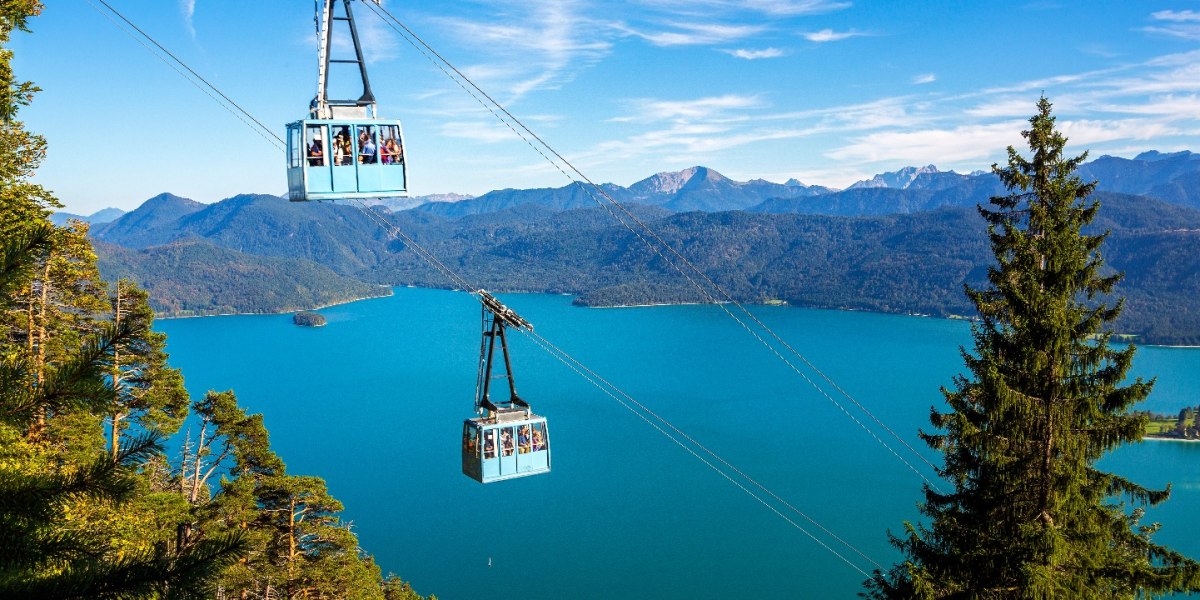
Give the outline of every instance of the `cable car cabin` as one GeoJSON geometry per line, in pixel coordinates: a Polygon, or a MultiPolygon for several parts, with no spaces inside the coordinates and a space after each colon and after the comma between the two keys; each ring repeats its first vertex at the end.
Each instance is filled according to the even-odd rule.
{"type": "Polygon", "coordinates": [[[550,447],[546,419],[522,409],[502,409],[491,418],[479,417],[465,420],[462,445],[463,449],[462,462],[464,474],[482,483],[487,483],[520,477],[542,474],[550,472],[550,447]]]}
{"type": "Polygon", "coordinates": [[[400,121],[357,119],[307,119],[287,124],[289,200],[306,201],[407,196],[406,165],[400,121]]]}

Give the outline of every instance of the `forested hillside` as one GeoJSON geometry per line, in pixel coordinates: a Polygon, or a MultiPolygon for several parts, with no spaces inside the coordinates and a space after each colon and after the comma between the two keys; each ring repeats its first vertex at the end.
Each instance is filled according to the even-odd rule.
{"type": "MultiPolygon", "coordinates": [[[[632,212],[741,302],[783,300],[796,305],[938,315],[972,315],[972,310],[961,290],[965,283],[979,284],[989,260],[985,233],[973,203],[995,191],[983,178],[968,177],[965,184],[930,192],[929,186],[917,189],[865,188],[803,199],[809,203],[836,196],[880,206],[879,198],[895,198],[911,204],[935,194],[956,199],[940,209],[845,217],[846,204],[828,214],[736,212],[673,213],[662,207],[629,205],[632,212]]],[[[187,213],[159,230],[123,234],[118,222],[100,233],[101,269],[107,274],[132,273],[151,291],[155,307],[170,314],[287,311],[375,293],[367,284],[448,287],[453,285],[352,205],[292,204],[272,196],[240,196],[187,213]],[[137,245],[150,238],[171,243],[133,251],[107,244],[137,245]]],[[[568,210],[533,203],[496,211],[448,217],[421,210],[380,213],[479,286],[495,290],[580,294],[579,303],[590,306],[703,301],[705,297],[600,208],[568,210]]],[[[1139,196],[1097,193],[1102,206],[1094,228],[1113,232],[1105,251],[1109,266],[1128,273],[1118,290],[1130,303],[1118,327],[1149,342],[1190,343],[1200,339],[1200,283],[1192,250],[1200,233],[1200,211],[1139,196]]],[[[159,220],[139,212],[163,210],[158,204],[133,211],[128,217],[159,220]]]]}
{"type": "MultiPolygon", "coordinates": [[[[181,372],[169,365],[164,334],[156,332],[148,292],[130,279],[102,280],[86,222],[53,225],[49,216],[61,203],[31,179],[46,151],[45,139],[26,131],[16,116],[37,90],[32,84],[14,80],[8,43],[12,30],[22,30],[43,6],[34,1],[0,3],[0,236],[0,598],[359,598],[381,600],[421,600],[410,586],[392,574],[385,577],[341,515],[343,508],[320,477],[292,473],[271,446],[268,417],[246,412],[231,389],[190,398],[181,372]]],[[[372,292],[379,288],[347,279],[300,260],[251,258],[194,238],[144,252],[109,246],[106,255],[122,260],[112,269],[158,285],[165,281],[134,267],[169,273],[175,288],[150,292],[165,297],[212,295],[215,302],[247,303],[279,286],[296,288],[307,300],[321,301],[337,286],[372,292]],[[241,261],[265,270],[241,272],[264,283],[253,290],[220,290],[222,269],[236,271],[241,261]]],[[[165,195],[150,203],[157,207],[111,225],[129,235],[165,235],[163,227],[205,207],[165,195]]],[[[265,301],[284,301],[282,293],[265,301]]]]}

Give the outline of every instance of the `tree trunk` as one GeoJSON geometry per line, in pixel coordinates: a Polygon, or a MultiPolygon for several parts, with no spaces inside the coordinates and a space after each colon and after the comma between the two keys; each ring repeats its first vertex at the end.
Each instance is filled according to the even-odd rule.
{"type": "MultiPolygon", "coordinates": [[[[113,401],[114,411],[112,417],[111,440],[111,457],[116,462],[119,452],[120,422],[124,415],[120,411],[121,401],[120,382],[121,378],[119,350],[114,349],[112,371],[113,401]]],[[[117,283],[114,311],[114,323],[118,328],[121,323],[121,294],[120,279],[117,283]]]]}
{"type": "MultiPolygon", "coordinates": [[[[43,272],[43,278],[41,282],[39,316],[37,326],[35,364],[36,377],[35,381],[38,389],[42,387],[45,377],[45,361],[46,353],[45,349],[47,330],[46,324],[48,299],[51,256],[47,256],[43,272]]],[[[35,425],[32,433],[34,438],[40,437],[46,423],[46,411],[44,407],[40,407],[37,411],[35,425]]]]}
{"type": "Polygon", "coordinates": [[[293,588],[294,578],[294,566],[297,547],[296,543],[295,526],[296,526],[295,515],[296,502],[294,495],[290,500],[289,505],[289,523],[288,534],[289,538],[288,571],[288,594],[289,598],[293,597],[294,592],[293,588]]]}
{"type": "Polygon", "coordinates": [[[200,474],[202,466],[200,458],[204,449],[204,440],[208,423],[207,421],[202,424],[200,432],[198,444],[195,455],[194,471],[191,492],[189,496],[189,501],[192,505],[196,505],[200,487],[200,474]]]}

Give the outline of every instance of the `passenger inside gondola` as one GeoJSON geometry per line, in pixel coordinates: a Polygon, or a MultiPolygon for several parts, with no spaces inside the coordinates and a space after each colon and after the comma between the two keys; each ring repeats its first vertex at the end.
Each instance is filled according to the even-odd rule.
{"type": "Polygon", "coordinates": [[[543,431],[543,425],[539,423],[534,426],[532,433],[532,451],[541,451],[545,449],[545,439],[543,431]]]}
{"type": "Polygon", "coordinates": [[[502,434],[503,456],[513,456],[514,447],[511,430],[511,428],[502,429],[502,434]]]}
{"type": "Polygon", "coordinates": [[[321,140],[318,138],[313,140],[308,150],[308,160],[309,166],[324,166],[323,145],[321,140]]]}
{"type": "Polygon", "coordinates": [[[400,128],[395,125],[380,125],[379,130],[380,138],[383,140],[380,145],[380,154],[382,163],[390,165],[398,165],[402,164],[404,159],[402,146],[400,140],[400,128]]]}
{"type": "Polygon", "coordinates": [[[382,161],[385,164],[398,164],[402,162],[403,156],[400,147],[396,142],[394,138],[387,138],[381,151],[382,161]]]}
{"type": "Polygon", "coordinates": [[[494,459],[496,456],[496,450],[494,432],[489,430],[485,432],[484,447],[484,459],[494,459]]]}
{"type": "Polygon", "coordinates": [[[335,165],[339,166],[352,165],[352,150],[353,152],[351,137],[348,127],[342,127],[340,131],[336,135],[334,143],[335,147],[335,165]]]}
{"type": "Polygon", "coordinates": [[[518,436],[518,451],[522,454],[526,454],[530,452],[531,448],[531,442],[530,429],[529,425],[524,425],[519,429],[518,436]]]}
{"type": "Polygon", "coordinates": [[[377,148],[372,135],[368,129],[363,131],[360,137],[360,162],[364,164],[372,164],[376,162],[377,156],[376,157],[377,148]]]}

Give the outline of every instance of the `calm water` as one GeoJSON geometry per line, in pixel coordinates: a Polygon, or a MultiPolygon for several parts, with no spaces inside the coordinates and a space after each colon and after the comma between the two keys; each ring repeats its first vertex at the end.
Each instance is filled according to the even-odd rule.
{"type": "MultiPolygon", "coordinates": [[[[552,474],[483,486],[460,474],[460,423],[472,413],[480,325],[478,304],[465,293],[400,288],[394,296],[325,309],[328,326],[317,329],[293,327],[288,316],[241,316],[161,321],[174,365],[183,369],[191,393],[233,388],[249,411],[264,413],[274,446],[294,474],[320,475],[346,507],[345,515],[382,567],[447,600],[511,594],[524,599],[601,598],[855,597],[864,576],[518,334],[512,340],[519,392],[551,422],[554,468],[552,474]]],[[[504,295],[503,299],[548,338],[878,563],[888,565],[896,559],[885,533],[916,517],[922,479],[713,305],[583,310],[564,296],[504,295]]],[[[957,347],[970,342],[965,322],[763,306],[754,312],[930,460],[937,458],[915,440],[932,406],[942,404],[937,388],[962,369],[957,347]]],[[[1200,444],[1148,442],[1106,458],[1105,466],[1149,485],[1175,484],[1172,499],[1149,515],[1165,524],[1157,540],[1200,558],[1200,444]]],[[[1146,408],[1174,413],[1182,406],[1200,404],[1200,350],[1143,348],[1136,363],[1137,373],[1160,379],[1146,408]]],[[[875,566],[784,507],[782,512],[866,571],[875,566]]],[[[857,419],[873,423],[839,398],[857,419]]]]}

